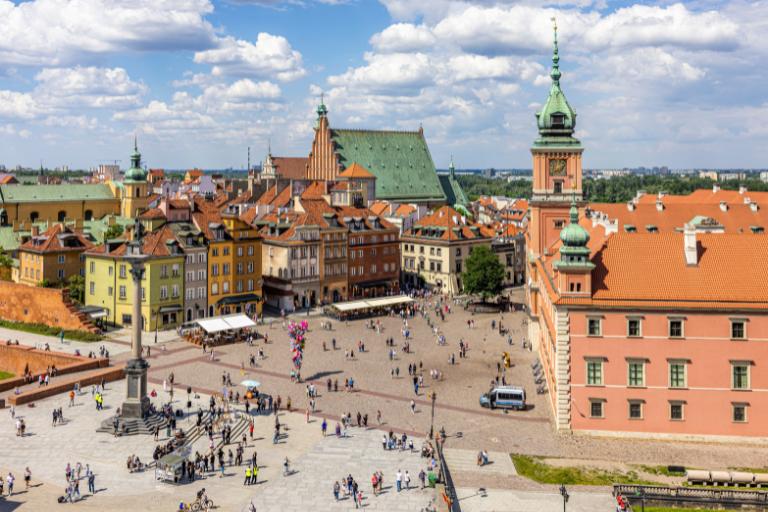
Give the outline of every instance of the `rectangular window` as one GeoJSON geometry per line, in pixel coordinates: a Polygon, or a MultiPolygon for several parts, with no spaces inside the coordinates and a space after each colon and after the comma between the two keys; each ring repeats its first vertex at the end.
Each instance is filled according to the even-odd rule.
{"type": "Polygon", "coordinates": [[[166,299],[168,296],[168,290],[167,286],[161,286],[160,289],[160,299],[166,299]]]}
{"type": "Polygon", "coordinates": [[[745,390],[750,388],[749,377],[749,362],[732,362],[732,389],[738,389],[745,390]]]}
{"type": "Polygon", "coordinates": [[[113,296],[113,287],[109,286],[111,287],[108,287],[108,296],[113,296]]]}
{"type": "Polygon", "coordinates": [[[121,264],[119,268],[119,277],[121,278],[125,278],[126,276],[126,265],[122,264],[121,264]]]}
{"type": "Polygon", "coordinates": [[[588,318],[588,336],[601,336],[601,318],[588,318]]]}
{"type": "Polygon", "coordinates": [[[108,275],[111,276],[113,275],[113,270],[115,269],[111,266],[109,266],[108,269],[108,275]]]}
{"type": "Polygon", "coordinates": [[[238,248],[237,246],[237,255],[238,257],[242,257],[243,255],[243,249],[240,245],[238,248]]]}
{"type": "Polygon", "coordinates": [[[643,402],[638,400],[630,400],[628,404],[629,409],[628,414],[630,419],[643,419],[643,402]]]}
{"type": "Polygon", "coordinates": [[[604,418],[604,401],[599,399],[590,399],[590,418],[604,418]]]}
{"type": "Polygon", "coordinates": [[[731,320],[731,339],[746,339],[745,321],[743,320],[731,320]]]}
{"type": "Polygon", "coordinates": [[[161,278],[165,278],[168,277],[168,269],[167,265],[162,265],[161,270],[160,276],[161,278]]]}
{"type": "Polygon", "coordinates": [[[119,298],[122,299],[126,299],[126,286],[122,285],[120,286],[119,287],[119,298]]]}
{"type": "Polygon", "coordinates": [[[254,282],[252,279],[248,279],[247,284],[247,291],[253,291],[254,289],[254,282]]]}
{"type": "Polygon", "coordinates": [[[684,388],[687,386],[686,379],[686,364],[683,362],[669,362],[669,388],[684,388]]]}
{"type": "Polygon", "coordinates": [[[671,401],[669,404],[670,407],[669,412],[669,416],[670,420],[675,421],[684,421],[684,403],[677,401],[671,401]]]}
{"type": "Polygon", "coordinates": [[[213,250],[212,248],[212,256],[217,257],[218,257],[219,253],[218,252],[218,248],[214,248],[213,250]]]}
{"type": "Polygon", "coordinates": [[[172,297],[174,298],[178,298],[179,296],[179,289],[178,285],[174,284],[173,286],[172,284],[172,297]]]}
{"type": "Polygon", "coordinates": [[[592,359],[587,361],[587,385],[592,386],[603,386],[603,359],[592,359]]]}
{"type": "Polygon", "coordinates": [[[640,319],[636,319],[630,318],[627,324],[627,333],[628,337],[641,337],[641,326],[640,319]]]}
{"type": "Polygon", "coordinates": [[[95,263],[96,262],[92,261],[90,263],[90,272],[93,273],[95,272],[95,263]]]}
{"type": "Polygon", "coordinates": [[[224,247],[223,250],[223,256],[228,256],[230,254],[229,247],[224,247]]]}
{"type": "Polygon", "coordinates": [[[229,293],[229,281],[224,281],[222,284],[222,293],[229,293]]]}
{"type": "Polygon", "coordinates": [[[144,287],[141,287],[141,299],[142,301],[146,301],[146,292],[144,287]]]}
{"type": "Polygon", "coordinates": [[[253,256],[254,252],[254,247],[253,245],[249,245],[247,251],[248,256],[253,256]]]}
{"type": "Polygon", "coordinates": [[[58,279],[60,280],[64,279],[64,275],[65,273],[63,269],[59,269],[57,273],[58,279]]]}
{"type": "Polygon", "coordinates": [[[179,264],[173,264],[172,267],[172,276],[174,277],[178,277],[180,272],[180,268],[179,264]]]}
{"type": "Polygon", "coordinates": [[[94,295],[95,293],[95,282],[91,281],[89,284],[89,291],[90,295],[94,295]]]}
{"type": "Polygon", "coordinates": [[[225,263],[224,262],[222,271],[223,275],[229,275],[230,271],[230,265],[227,263],[225,263]]]}
{"type": "Polygon", "coordinates": [[[641,387],[645,386],[644,371],[645,361],[633,360],[635,361],[630,360],[628,363],[628,387],[641,387]]]}
{"type": "Polygon", "coordinates": [[[747,422],[747,404],[741,403],[732,403],[732,416],[733,422],[743,423],[747,422]]]}
{"type": "Polygon", "coordinates": [[[211,275],[214,276],[218,276],[219,274],[219,269],[218,264],[213,264],[211,268],[211,275]]]}
{"type": "Polygon", "coordinates": [[[669,321],[669,337],[674,338],[679,338],[683,337],[683,321],[679,319],[673,319],[669,321]]]}
{"type": "Polygon", "coordinates": [[[58,263],[60,264],[64,264],[65,262],[65,255],[62,254],[58,256],[58,263]]]}

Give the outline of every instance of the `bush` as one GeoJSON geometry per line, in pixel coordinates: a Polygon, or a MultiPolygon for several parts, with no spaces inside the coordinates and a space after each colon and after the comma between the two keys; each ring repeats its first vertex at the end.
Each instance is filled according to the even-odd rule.
{"type": "MultiPolygon", "coordinates": [[[[19,322],[4,320],[0,319],[0,327],[36,334],[58,337],[62,331],[61,328],[49,326],[44,324],[19,322]]],[[[102,335],[80,330],[64,330],[64,337],[71,340],[89,342],[101,341],[105,338],[102,335]]]]}

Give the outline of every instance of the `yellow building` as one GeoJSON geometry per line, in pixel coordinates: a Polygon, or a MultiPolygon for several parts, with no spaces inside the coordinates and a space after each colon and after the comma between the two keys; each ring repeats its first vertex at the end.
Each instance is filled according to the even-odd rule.
{"type": "Polygon", "coordinates": [[[261,238],[256,229],[240,219],[237,205],[233,205],[221,214],[216,210],[199,202],[195,205],[205,211],[196,211],[193,216],[196,225],[203,233],[208,243],[208,316],[241,312],[252,314],[261,314],[262,304],[262,287],[261,238]]]}
{"type": "Polygon", "coordinates": [[[70,276],[83,273],[82,254],[94,246],[82,233],[76,231],[58,222],[41,234],[37,226],[32,227],[31,238],[19,247],[19,268],[18,279],[20,283],[36,286],[42,283],[49,285],[53,285],[66,282],[70,276]]]}
{"type": "MultiPolygon", "coordinates": [[[[159,330],[175,328],[183,322],[184,280],[184,253],[172,230],[166,225],[157,231],[146,235],[142,240],[142,252],[148,256],[144,263],[145,271],[142,281],[142,324],[145,331],[159,330]]],[[[85,266],[86,278],[85,301],[86,305],[104,308],[107,314],[106,320],[111,323],[124,326],[132,324],[133,284],[130,264],[126,258],[127,240],[109,241],[85,253],[85,266]]]]}
{"type": "Polygon", "coordinates": [[[23,223],[27,224],[45,221],[51,223],[57,222],[99,219],[106,215],[120,213],[120,202],[108,185],[102,184],[33,185],[12,184],[14,185],[0,185],[0,226],[19,226],[23,223]]]}

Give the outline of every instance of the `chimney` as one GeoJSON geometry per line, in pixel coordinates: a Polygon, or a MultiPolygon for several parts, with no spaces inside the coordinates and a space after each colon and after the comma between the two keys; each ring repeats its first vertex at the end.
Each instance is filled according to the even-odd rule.
{"type": "Polygon", "coordinates": [[[720,186],[716,183],[714,183],[712,188],[712,192],[715,193],[719,192],[720,188],[720,186]]]}
{"type": "Polygon", "coordinates": [[[657,211],[661,211],[660,212],[664,210],[664,206],[663,202],[659,199],[657,199],[656,203],[656,207],[657,211]]]}
{"type": "Polygon", "coordinates": [[[458,216],[454,215],[452,217],[452,223],[455,225],[459,224],[458,223],[458,216]]]}
{"type": "Polygon", "coordinates": [[[728,206],[726,202],[724,201],[720,201],[719,205],[721,211],[726,212],[728,211],[728,206]]]}
{"type": "Polygon", "coordinates": [[[694,226],[688,222],[684,228],[684,252],[687,266],[696,266],[698,262],[698,256],[696,236],[696,232],[694,226]]]}
{"type": "Polygon", "coordinates": [[[747,187],[742,185],[739,188],[739,194],[742,195],[746,193],[747,191],[747,187]]]}
{"type": "Polygon", "coordinates": [[[627,204],[627,210],[631,212],[635,210],[635,204],[633,201],[629,201],[627,204]]]}
{"type": "Polygon", "coordinates": [[[751,201],[750,206],[751,211],[756,212],[759,210],[759,206],[758,203],[754,202],[752,202],[751,201]]]}
{"type": "Polygon", "coordinates": [[[39,226],[35,225],[32,225],[30,229],[31,236],[34,237],[39,235],[39,226]]]}

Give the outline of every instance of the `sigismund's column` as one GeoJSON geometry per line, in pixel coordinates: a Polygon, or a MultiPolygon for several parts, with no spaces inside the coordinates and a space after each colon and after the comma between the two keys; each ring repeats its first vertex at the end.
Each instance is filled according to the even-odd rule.
{"type": "Polygon", "coordinates": [[[142,346],[141,342],[142,332],[142,281],[145,271],[144,262],[148,257],[142,250],[143,227],[137,218],[134,225],[132,240],[128,243],[125,259],[130,263],[134,289],[133,300],[132,325],[132,358],[127,363],[125,369],[127,384],[127,394],[121,410],[121,418],[126,419],[141,419],[145,417],[150,403],[147,394],[147,376],[149,365],[147,361],[142,358],[142,346]]]}

